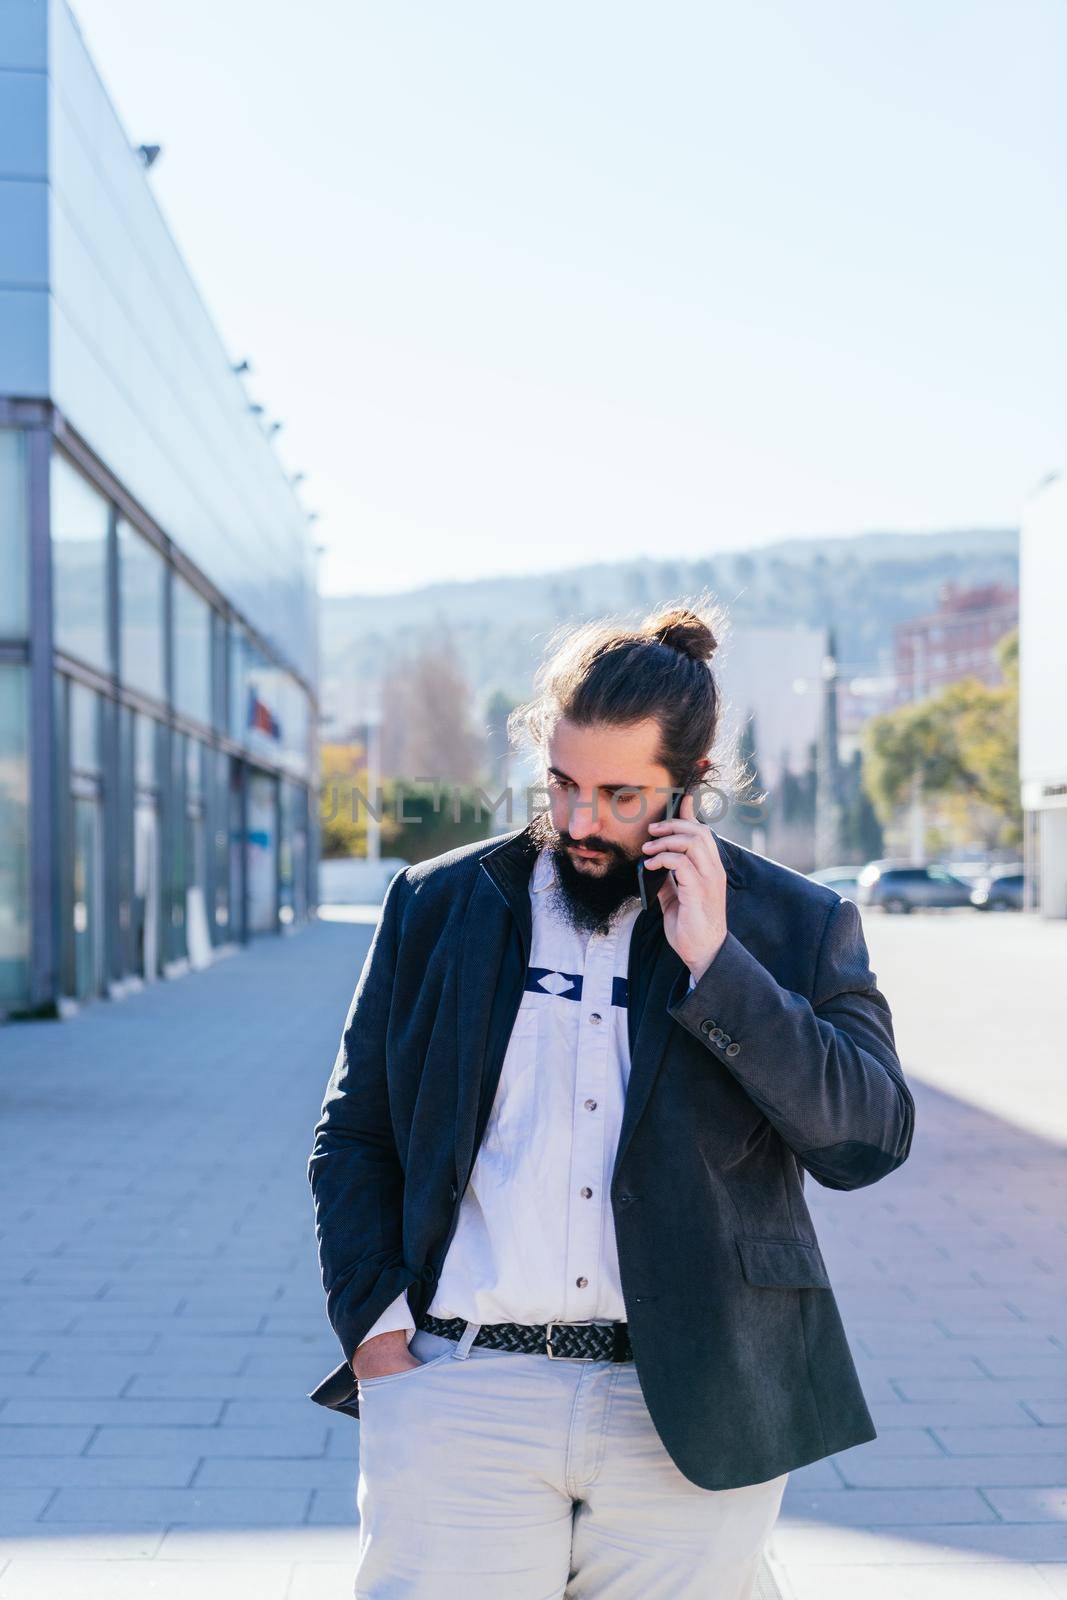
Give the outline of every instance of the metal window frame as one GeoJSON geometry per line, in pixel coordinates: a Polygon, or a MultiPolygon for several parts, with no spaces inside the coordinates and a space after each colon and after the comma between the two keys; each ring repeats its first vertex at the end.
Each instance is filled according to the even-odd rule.
{"type": "MultiPolygon", "coordinates": [[[[255,627],[175,545],[52,403],[0,398],[0,426],[18,429],[24,438],[27,533],[27,638],[0,638],[0,662],[27,666],[28,720],[30,929],[29,1010],[54,1015],[68,992],[70,868],[71,853],[68,683],[75,680],[102,696],[104,971],[107,986],[132,973],[129,930],[121,922],[123,836],[131,830],[135,796],[123,803],[123,722],[132,711],[151,716],[156,727],[159,793],[161,965],[167,961],[174,830],[184,828],[184,794],[174,793],[175,746],[186,732],[238,763],[240,827],[247,836],[249,779],[253,770],[266,774],[275,786],[275,815],[281,828],[281,783],[284,777],[306,788],[308,813],[306,908],[310,918],[317,906],[319,699],[312,684],[267,642],[255,627]],[[109,503],[106,567],[107,667],[103,671],[55,647],[51,533],[51,460],[57,447],[109,503]],[[230,638],[238,626],[269,661],[291,675],[308,699],[309,772],[303,780],[250,751],[230,731],[230,638]],[[119,516],[154,548],[164,560],[164,701],[122,682],[121,602],[118,539],[119,516]],[[212,608],[210,679],[212,724],[204,725],[175,711],[174,572],[180,573],[212,608]]],[[[228,941],[246,943],[250,937],[247,847],[239,855],[240,904],[229,908],[228,941]]],[[[274,929],[280,931],[280,836],[275,839],[274,929]]],[[[229,828],[229,785],[227,781],[225,825],[229,828]]]]}

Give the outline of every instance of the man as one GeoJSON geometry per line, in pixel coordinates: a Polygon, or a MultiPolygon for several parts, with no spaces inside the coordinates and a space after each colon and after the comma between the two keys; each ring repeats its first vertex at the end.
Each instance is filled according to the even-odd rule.
{"type": "Polygon", "coordinates": [[[873,1183],[901,1164],[910,1150],[914,1107],[895,1052],[890,1013],[871,973],[856,906],[784,867],[721,839],[696,813],[693,788],[708,777],[720,713],[712,631],[697,610],[677,607],[638,627],[581,627],[539,672],[537,696],[512,717],[543,759],[550,809],[525,827],[406,868],[393,878],[347,1017],[309,1163],[327,1311],[346,1360],[311,1396],[360,1418],[358,1600],[750,1600],[789,1470],[875,1437],[804,1199],[804,1173],[837,1190],[873,1183]],[[638,862],[646,863],[648,907],[639,900],[638,862]]]}

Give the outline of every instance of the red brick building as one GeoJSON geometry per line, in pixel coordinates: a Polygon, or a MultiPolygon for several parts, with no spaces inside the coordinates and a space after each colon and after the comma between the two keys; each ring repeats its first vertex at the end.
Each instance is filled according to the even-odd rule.
{"type": "Polygon", "coordinates": [[[992,686],[1002,680],[995,646],[1003,636],[1017,626],[1019,613],[1018,590],[996,582],[968,589],[949,583],[939,590],[937,611],[898,624],[894,631],[894,663],[897,704],[921,699],[971,675],[992,686]]]}

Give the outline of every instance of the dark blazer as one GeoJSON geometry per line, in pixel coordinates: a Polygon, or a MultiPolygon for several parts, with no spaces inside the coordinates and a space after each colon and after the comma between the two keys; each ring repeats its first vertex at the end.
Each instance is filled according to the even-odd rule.
{"type": "MultiPolygon", "coordinates": [[[[756,1483],[875,1437],[804,1196],[805,1172],[830,1189],[853,1189],[878,1181],[907,1159],[915,1109],[896,1054],[890,1012],[871,971],[857,907],[826,887],[715,835],[728,880],[726,942],[691,994],[688,970],[666,940],[657,896],[634,923],[627,976],[631,1069],[610,1192],[621,1281],[637,1372],[654,1425],[678,1469],[700,1487],[722,1489],[756,1483]]],[[[347,1016],[308,1164],[327,1313],[347,1359],[310,1394],[317,1402],[359,1416],[351,1356],[379,1315],[405,1289],[416,1321],[431,1301],[489,1112],[528,966],[532,931],[528,884],[537,847],[525,827],[403,869],[393,877],[347,1016]]]]}

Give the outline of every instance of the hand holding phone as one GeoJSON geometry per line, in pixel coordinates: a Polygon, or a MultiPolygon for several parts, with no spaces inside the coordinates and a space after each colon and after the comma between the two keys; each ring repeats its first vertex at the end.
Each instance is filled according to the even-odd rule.
{"type": "Polygon", "coordinates": [[[727,936],[727,882],[722,856],[708,813],[711,796],[719,792],[700,780],[679,792],[663,817],[650,823],[649,838],[643,844],[638,876],[641,905],[647,910],[655,894],[663,911],[663,929],[668,942],[689,969],[692,978],[698,983],[717,955],[727,936]],[[672,886],[664,897],[665,881],[655,879],[650,891],[645,874],[649,867],[662,872],[664,865],[671,872],[672,886]],[[691,805],[683,811],[682,803],[688,793],[691,797],[691,805]]]}
{"type": "MultiPolygon", "coordinates": [[[[645,875],[647,863],[644,858],[637,863],[638,892],[643,910],[648,909],[650,893],[656,892],[647,885],[645,875]]],[[[679,814],[682,799],[685,793],[689,792],[689,786],[683,789],[675,791],[672,795],[671,800],[662,820],[667,821],[671,820],[679,814]]],[[[672,881],[677,882],[673,869],[671,870],[672,881]]],[[[662,870],[655,867],[653,862],[653,870],[662,870]]]]}

